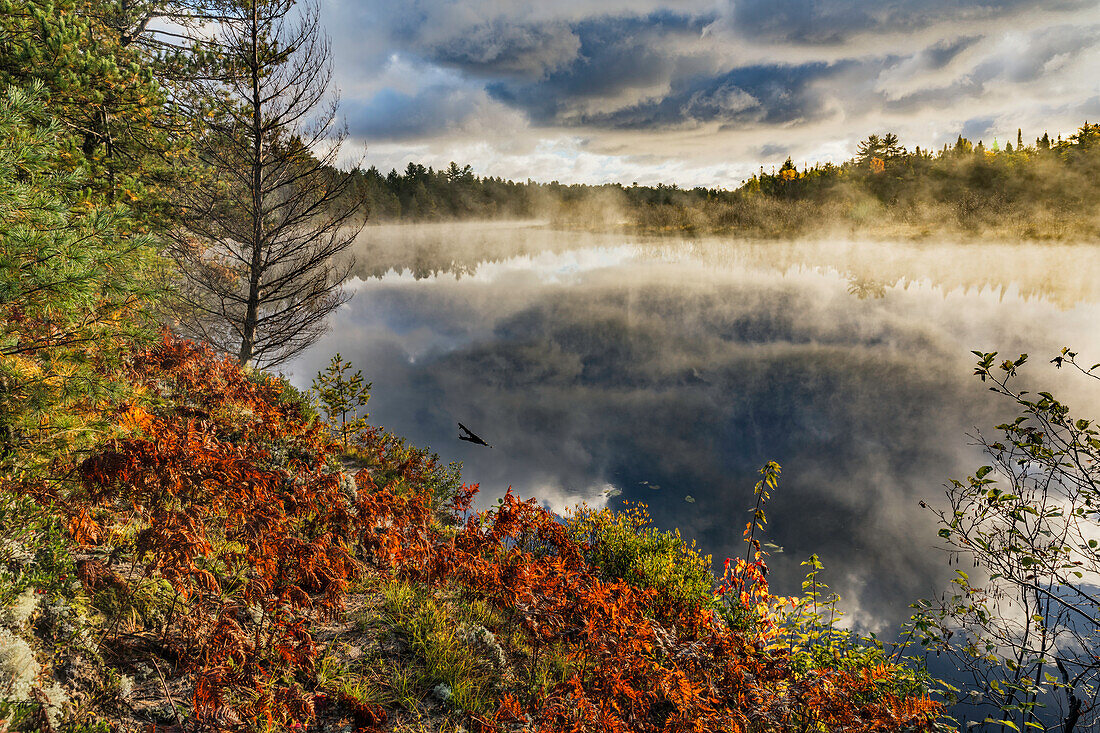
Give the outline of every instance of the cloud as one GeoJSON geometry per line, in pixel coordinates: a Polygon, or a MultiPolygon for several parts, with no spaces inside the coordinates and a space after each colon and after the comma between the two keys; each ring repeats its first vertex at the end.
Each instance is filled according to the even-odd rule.
{"type": "Polygon", "coordinates": [[[412,140],[441,136],[450,138],[492,136],[511,129],[521,129],[526,126],[522,114],[495,101],[483,90],[475,87],[437,84],[424,87],[411,94],[389,89],[382,89],[367,100],[345,103],[343,113],[349,122],[349,132],[356,137],[394,141],[412,140]]]}
{"type": "Polygon", "coordinates": [[[561,23],[514,25],[497,21],[488,21],[467,29],[462,35],[448,37],[427,48],[422,48],[426,57],[434,61],[463,68],[475,74],[492,77],[499,76],[539,79],[576,61],[579,57],[581,41],[567,24],[561,23]]]}
{"type": "Polygon", "coordinates": [[[446,162],[478,145],[479,173],[601,183],[614,174],[624,181],[651,182],[666,174],[682,185],[735,185],[759,164],[759,149],[783,148],[798,162],[843,159],[867,133],[893,130],[912,146],[937,147],[988,120],[983,135],[1010,135],[1017,128],[1071,131],[1084,119],[1097,92],[1092,81],[1100,55],[1100,7],[1086,0],[1048,2],[956,0],[731,0],[612,0],[596,5],[578,0],[533,5],[512,0],[411,0],[401,3],[335,1],[324,4],[349,121],[374,164],[415,155],[446,162]]]}
{"type": "Polygon", "coordinates": [[[620,110],[664,98],[677,78],[713,67],[711,61],[690,51],[690,43],[700,35],[704,24],[699,19],[668,13],[642,17],[630,16],[592,19],[576,24],[574,31],[580,43],[578,59],[533,84],[500,79],[487,86],[495,98],[525,109],[538,124],[580,124],[605,118],[620,110]]]}
{"type": "Polygon", "coordinates": [[[1070,12],[1091,7],[1087,0],[1059,0],[1054,2],[1036,3],[1031,0],[1003,0],[995,3],[979,0],[890,0],[883,2],[868,2],[864,0],[735,0],[722,21],[739,35],[756,39],[811,45],[842,45],[857,36],[875,33],[911,32],[922,28],[952,24],[988,23],[1017,15],[1022,11],[1043,9],[1061,12],[1070,12]]]}

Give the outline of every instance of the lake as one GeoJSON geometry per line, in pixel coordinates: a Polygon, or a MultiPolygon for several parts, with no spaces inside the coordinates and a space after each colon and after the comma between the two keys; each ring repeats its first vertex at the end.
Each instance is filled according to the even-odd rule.
{"type": "Polygon", "coordinates": [[[768,507],[768,540],[784,548],[770,560],[773,591],[798,593],[803,572],[799,563],[815,552],[856,627],[890,635],[916,598],[936,596],[951,574],[931,517],[917,502],[942,503],[945,481],[970,474],[984,462],[967,435],[1016,415],[1012,405],[992,394],[973,376],[973,349],[1034,357],[1022,374],[1034,388],[1053,390],[1083,416],[1100,417],[1100,395],[1088,381],[1057,370],[1047,362],[1064,346],[1073,346],[1090,364],[1100,359],[1100,248],[1084,245],[853,241],[754,242],[715,238],[683,239],[554,231],[535,222],[368,227],[358,238],[351,300],[333,316],[331,333],[285,369],[301,388],[339,351],[374,383],[370,420],[463,465],[464,480],[481,483],[480,506],[488,506],[509,487],[558,511],[583,500],[593,506],[644,501],[659,527],[677,527],[716,560],[744,554],[741,532],[749,518],[756,472],[768,459],[781,463],[784,473],[768,507]],[[491,450],[457,440],[459,420],[495,446],[491,450]]]}

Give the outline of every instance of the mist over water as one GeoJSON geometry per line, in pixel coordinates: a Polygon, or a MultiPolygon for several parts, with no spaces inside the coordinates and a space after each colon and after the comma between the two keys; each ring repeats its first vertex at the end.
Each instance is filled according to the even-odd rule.
{"type": "Polygon", "coordinates": [[[370,420],[464,465],[464,479],[482,484],[481,506],[490,504],[509,487],[559,510],[582,500],[594,505],[644,500],[660,527],[678,527],[716,559],[744,554],[741,532],[748,519],[757,468],[770,459],[784,467],[769,509],[769,540],[785,548],[771,559],[773,590],[797,593],[802,576],[801,561],[816,551],[826,566],[827,579],[861,628],[889,633],[909,614],[908,603],[937,593],[951,573],[921,499],[938,503],[948,478],[963,478],[983,462],[965,434],[977,426],[987,430],[1016,413],[973,378],[971,349],[1033,355],[1024,377],[1064,398],[1080,416],[1100,416],[1100,403],[1088,384],[1045,364],[1065,344],[1100,362],[1100,257],[1096,248],[1041,244],[1013,244],[688,241],[556,232],[533,224],[368,228],[358,245],[353,297],[335,316],[330,334],[288,368],[293,382],[304,387],[337,350],[374,383],[370,420]],[[457,440],[459,420],[493,444],[489,450],[457,440]],[[608,500],[609,487],[623,493],[608,500]]]}

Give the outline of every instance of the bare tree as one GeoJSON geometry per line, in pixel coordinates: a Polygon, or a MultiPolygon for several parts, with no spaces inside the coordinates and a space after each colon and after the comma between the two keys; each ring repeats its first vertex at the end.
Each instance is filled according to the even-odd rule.
{"type": "Polygon", "coordinates": [[[203,133],[194,148],[203,175],[179,192],[180,223],[171,234],[170,250],[181,271],[176,319],[181,330],[247,362],[266,367],[281,363],[308,347],[325,331],[327,315],[346,299],[341,288],[351,263],[336,264],[336,258],[350,246],[358,230],[350,225],[355,206],[342,197],[352,178],[336,169],[338,153],[347,132],[337,126],[337,95],[328,93],[332,74],[329,42],[319,28],[319,6],[313,1],[296,10],[294,0],[234,0],[223,5],[214,39],[222,54],[224,73],[214,80],[199,80],[199,99],[205,100],[203,133]]]}

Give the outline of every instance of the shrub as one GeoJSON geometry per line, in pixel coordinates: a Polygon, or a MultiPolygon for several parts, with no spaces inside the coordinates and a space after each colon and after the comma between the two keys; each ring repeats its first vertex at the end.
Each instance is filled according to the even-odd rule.
{"type": "Polygon", "coordinates": [[[584,545],[583,555],[607,579],[622,580],[635,586],[657,590],[658,606],[708,606],[713,600],[713,578],[710,556],[700,556],[693,541],[689,544],[681,537],[679,530],[665,531],[653,527],[645,504],[635,504],[617,512],[609,509],[595,510],[584,507],[578,509],[567,518],[569,533],[573,540],[584,545]]]}
{"type": "Polygon", "coordinates": [[[0,481],[0,608],[8,608],[16,603],[16,598],[30,591],[53,595],[72,596],[72,584],[76,579],[75,566],[70,555],[71,546],[66,530],[56,512],[40,505],[30,497],[17,495],[17,489],[0,481]]]}

